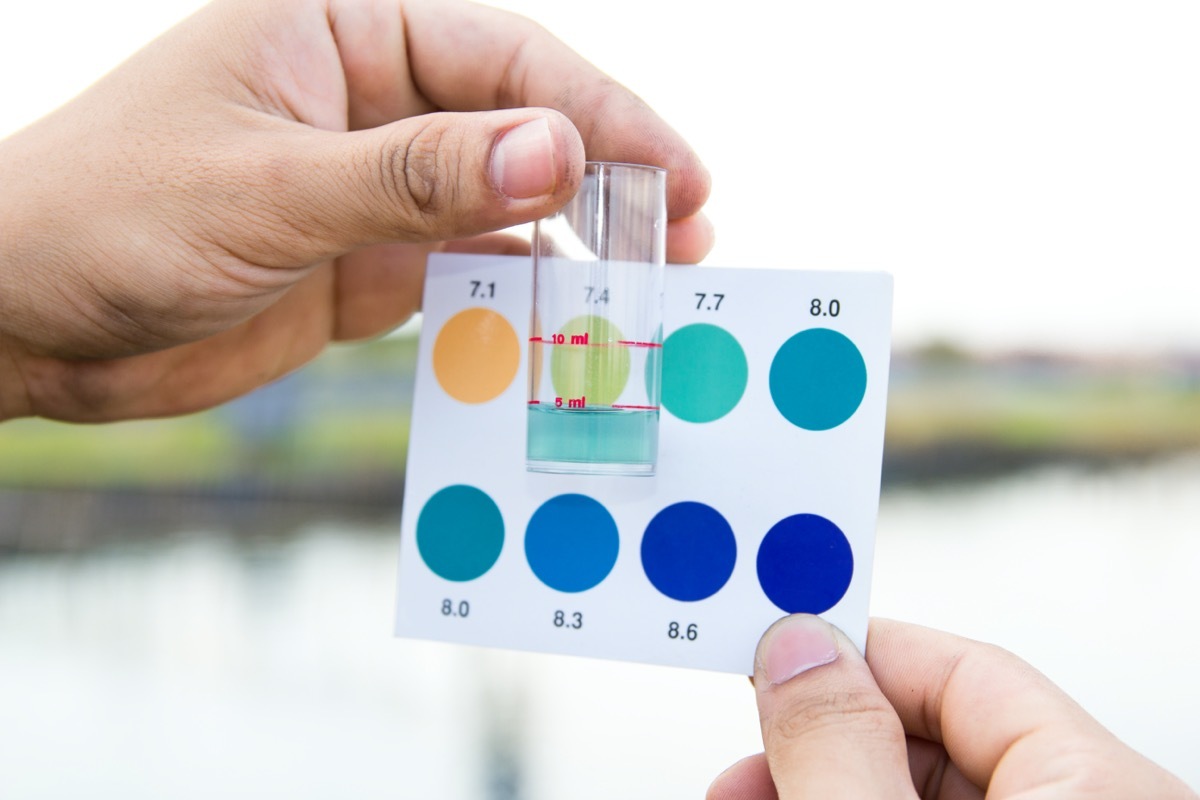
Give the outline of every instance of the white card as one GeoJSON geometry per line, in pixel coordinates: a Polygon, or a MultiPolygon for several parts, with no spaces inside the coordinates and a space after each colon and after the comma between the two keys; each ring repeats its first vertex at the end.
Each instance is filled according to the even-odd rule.
{"type": "Polygon", "coordinates": [[[657,475],[644,477],[544,474],[526,470],[532,263],[525,257],[434,255],[429,259],[403,508],[396,621],[396,635],[498,647],[600,657],[750,674],[757,640],[770,623],[789,612],[819,613],[864,648],[880,477],[890,352],[891,278],[888,274],[668,266],[665,279],[662,404],[657,475]]]}

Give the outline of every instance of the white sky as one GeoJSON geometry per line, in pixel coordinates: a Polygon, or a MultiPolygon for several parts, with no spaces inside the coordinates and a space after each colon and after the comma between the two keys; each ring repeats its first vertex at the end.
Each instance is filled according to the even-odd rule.
{"type": "MultiPolygon", "coordinates": [[[[561,0],[502,0],[496,3],[533,17],[647,100],[693,142],[715,175],[709,210],[720,236],[710,264],[885,269],[896,275],[895,335],[901,345],[937,336],[971,346],[1132,351],[1200,347],[1200,45],[1200,5],[1190,0],[1129,2],[1035,0],[799,3],[753,0],[727,4],[613,0],[586,6],[561,0]]],[[[65,101],[141,45],[198,6],[197,0],[127,0],[24,3],[7,0],[0,23],[0,135],[13,131],[65,101]]]]}

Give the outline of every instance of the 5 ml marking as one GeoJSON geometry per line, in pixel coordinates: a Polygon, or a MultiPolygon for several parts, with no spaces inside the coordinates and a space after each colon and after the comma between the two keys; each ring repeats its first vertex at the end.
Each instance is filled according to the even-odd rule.
{"type": "Polygon", "coordinates": [[[704,310],[719,311],[721,303],[725,299],[725,294],[719,293],[712,293],[710,297],[715,298],[715,303],[709,303],[706,307],[705,303],[709,295],[708,293],[696,292],[693,294],[698,298],[696,306],[696,310],[704,310]]]}

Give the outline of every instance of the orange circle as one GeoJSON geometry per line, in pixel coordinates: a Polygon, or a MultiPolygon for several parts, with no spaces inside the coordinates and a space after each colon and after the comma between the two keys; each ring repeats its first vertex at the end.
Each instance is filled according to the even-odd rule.
{"type": "Polygon", "coordinates": [[[452,397],[464,403],[480,403],[490,401],[504,392],[514,379],[519,365],[519,345],[516,332],[504,316],[489,309],[476,307],[467,309],[451,317],[439,331],[433,347],[433,369],[440,385],[452,397]]]}

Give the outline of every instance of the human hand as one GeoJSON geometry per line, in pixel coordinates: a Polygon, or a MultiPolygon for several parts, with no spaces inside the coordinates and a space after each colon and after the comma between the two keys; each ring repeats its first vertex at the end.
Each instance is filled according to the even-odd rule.
{"type": "Polygon", "coordinates": [[[218,0],[158,39],[72,102],[0,145],[0,418],[30,415],[89,422],[184,413],[220,403],[285,373],[316,355],[329,341],[373,337],[404,321],[419,304],[425,257],[436,248],[505,253],[512,240],[482,234],[545,216],[565,204],[579,184],[585,158],[645,163],[668,168],[668,260],[696,261],[711,247],[711,229],[699,212],[709,192],[708,175],[686,143],[645,105],[537,25],[505,12],[453,0],[218,0]]]}
{"type": "Polygon", "coordinates": [[[1121,743],[1051,682],[1020,659],[998,648],[904,623],[873,619],[866,661],[842,633],[815,616],[796,615],[777,622],[760,641],[754,678],[766,752],[738,762],[714,781],[707,800],[791,800],[795,798],[1019,798],[1023,800],[1089,798],[1197,798],[1180,780],[1121,743]]]}

